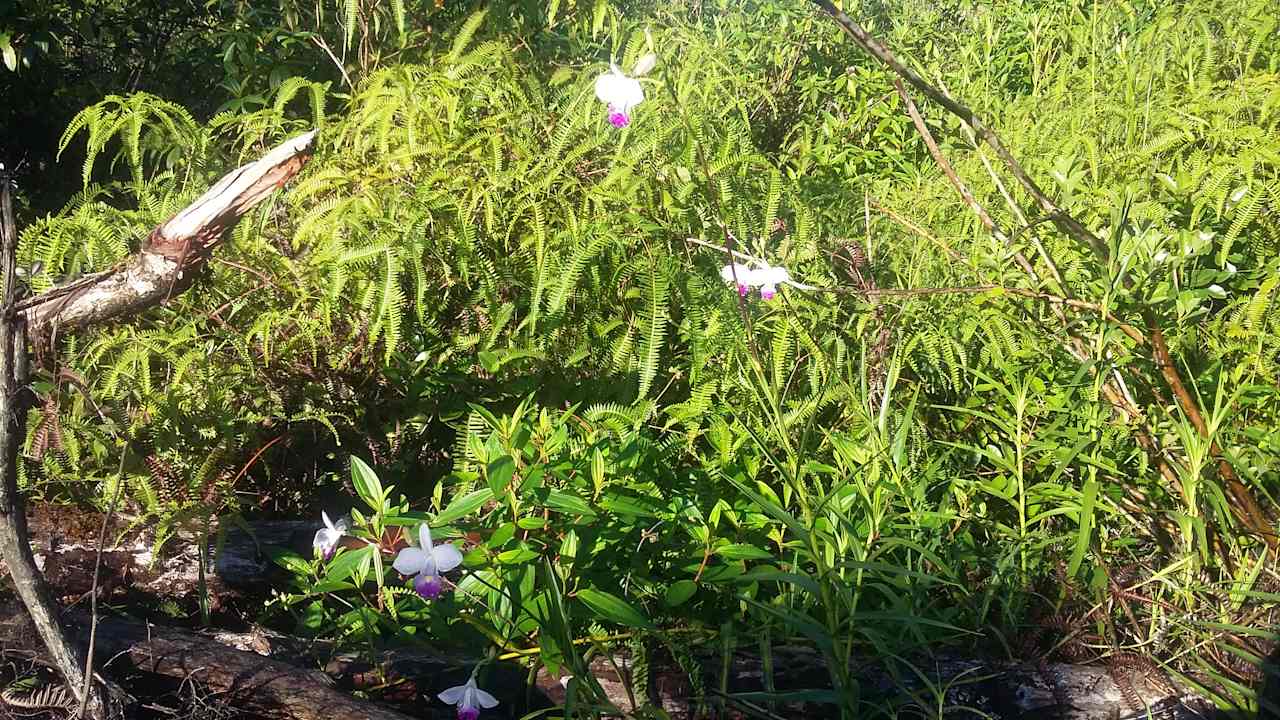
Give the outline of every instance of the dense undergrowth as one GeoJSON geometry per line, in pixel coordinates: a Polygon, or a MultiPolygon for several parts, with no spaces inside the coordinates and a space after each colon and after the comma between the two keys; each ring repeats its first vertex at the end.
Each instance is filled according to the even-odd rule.
{"type": "MultiPolygon", "coordinates": [[[[1018,657],[1149,656],[1226,707],[1255,708],[1261,661],[1274,644],[1275,567],[1265,541],[1239,525],[1211,443],[1268,512],[1280,477],[1280,312],[1280,33],[1268,2],[870,2],[853,9],[903,60],[986,118],[1034,178],[1107,246],[1106,261],[1059,231],[961,124],[918,96],[927,129],[998,227],[992,234],[968,208],[924,145],[888,75],[806,2],[722,2],[554,4],[534,18],[502,5],[478,14],[442,10],[447,33],[426,34],[400,3],[351,5],[379,23],[351,24],[350,83],[266,76],[207,122],[154,95],[111,96],[76,116],[62,144],[89,148],[81,195],[23,231],[20,253],[35,289],[112,264],[227,168],[304,129],[319,128],[319,151],[298,181],[238,227],[199,285],[138,323],[71,339],[42,358],[44,407],[32,430],[25,469],[29,492],[103,503],[121,481],[141,515],[168,528],[213,514],[340,511],[365,498],[364,526],[390,553],[398,528],[427,518],[467,553],[445,598],[425,604],[374,549],[346,549],[329,563],[282,555],[297,583],[272,606],[277,618],[355,644],[468,636],[490,641],[495,652],[579,675],[584,655],[617,643],[687,661],[696,647],[801,640],[824,654],[831,677],[819,699],[854,717],[895,710],[889,700],[861,695],[851,660],[905,663],[947,645],[1018,657]],[[658,57],[628,127],[610,126],[592,85],[611,60],[626,70],[648,52],[658,57]],[[721,278],[726,237],[743,253],[788,268],[796,282],[770,301],[740,296],[721,278]],[[1209,437],[1199,434],[1152,359],[1145,314],[1162,324],[1174,363],[1205,413],[1209,437]],[[346,485],[348,458],[363,458],[394,491],[385,494],[361,465],[346,485]],[[1118,415],[1109,392],[1119,392],[1133,413],[1118,415]]],[[[599,699],[583,681],[572,712],[590,715],[599,699]]]]}

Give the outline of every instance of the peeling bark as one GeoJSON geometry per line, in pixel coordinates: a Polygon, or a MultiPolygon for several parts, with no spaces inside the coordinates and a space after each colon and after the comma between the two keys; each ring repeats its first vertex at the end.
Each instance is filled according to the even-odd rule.
{"type": "Polygon", "coordinates": [[[141,251],[105,271],[86,276],[49,290],[16,306],[26,319],[33,341],[47,340],[57,333],[119,318],[159,304],[171,295],[185,291],[193,281],[193,269],[203,264],[243,215],[295,175],[309,159],[315,132],[311,131],[285,142],[260,159],[232,171],[189,206],[152,231],[141,251]]]}

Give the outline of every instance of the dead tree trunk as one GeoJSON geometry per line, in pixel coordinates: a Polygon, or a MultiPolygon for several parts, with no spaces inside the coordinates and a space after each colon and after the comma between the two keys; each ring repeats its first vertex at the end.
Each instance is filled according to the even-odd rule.
{"type": "MultiPolygon", "coordinates": [[[[153,230],[141,251],[109,269],[60,286],[31,299],[19,301],[15,270],[17,231],[12,210],[9,178],[0,175],[0,278],[4,284],[3,302],[0,306],[0,550],[20,596],[52,658],[78,700],[84,700],[79,679],[86,666],[83,653],[67,640],[58,612],[32,556],[24,507],[17,483],[17,462],[29,407],[24,397],[28,372],[27,332],[35,342],[50,343],[60,328],[79,329],[96,323],[137,313],[190,286],[194,274],[183,271],[205,262],[227,232],[247,211],[296,174],[309,158],[314,131],[284,142],[261,159],[230,172],[185,210],[153,230]]],[[[87,711],[93,718],[106,718],[115,713],[101,684],[89,684],[87,711]]]]}

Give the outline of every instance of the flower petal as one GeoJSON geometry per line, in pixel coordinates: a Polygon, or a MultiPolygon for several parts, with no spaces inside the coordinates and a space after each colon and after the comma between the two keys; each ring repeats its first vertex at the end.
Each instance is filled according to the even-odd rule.
{"type": "Polygon", "coordinates": [[[419,527],[419,547],[423,550],[429,552],[433,546],[429,525],[424,522],[419,527]]]}
{"type": "Polygon", "coordinates": [[[625,115],[629,113],[632,108],[644,100],[643,89],[638,81],[616,72],[609,72],[598,77],[595,84],[595,92],[598,99],[615,110],[625,115]]]}
{"type": "Polygon", "coordinates": [[[723,266],[720,273],[723,280],[727,282],[734,282],[736,272],[736,279],[739,284],[747,284],[747,280],[751,275],[752,271],[750,267],[744,264],[738,263],[723,266]]]}
{"type": "Polygon", "coordinates": [[[442,702],[449,704],[457,704],[463,697],[470,684],[470,680],[469,683],[465,685],[451,687],[439,693],[437,696],[442,702]]]}
{"type": "Polygon", "coordinates": [[[444,591],[444,582],[440,575],[430,574],[419,574],[414,580],[413,585],[414,590],[422,597],[427,600],[434,600],[440,597],[444,591]]]}
{"type": "Polygon", "coordinates": [[[595,93],[598,100],[607,104],[611,104],[618,91],[617,89],[619,80],[626,79],[609,71],[603,74],[598,77],[595,83],[595,93]]]}
{"type": "Polygon", "coordinates": [[[432,556],[437,572],[442,573],[450,571],[462,563],[462,556],[459,550],[451,544],[442,544],[433,548],[431,552],[432,556]]]}
{"type": "Polygon", "coordinates": [[[757,271],[756,276],[760,283],[773,285],[785,283],[791,279],[789,273],[786,268],[779,266],[768,266],[757,271]]]}
{"type": "Polygon", "coordinates": [[[499,701],[493,696],[484,690],[479,688],[474,688],[474,696],[480,707],[487,709],[495,707],[499,704],[499,701]]]}
{"type": "Polygon", "coordinates": [[[404,575],[415,575],[425,571],[432,559],[426,552],[417,548],[404,548],[399,552],[393,564],[394,569],[404,575]]]}

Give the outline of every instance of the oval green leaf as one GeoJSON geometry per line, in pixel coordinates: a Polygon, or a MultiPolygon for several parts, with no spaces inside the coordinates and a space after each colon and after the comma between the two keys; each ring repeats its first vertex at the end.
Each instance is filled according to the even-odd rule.
{"type": "Polygon", "coordinates": [[[515,466],[514,459],[509,455],[503,454],[488,464],[486,473],[488,486],[495,497],[501,496],[507,491],[515,472],[515,466]]]}
{"type": "Polygon", "coordinates": [[[697,584],[691,580],[686,579],[675,582],[667,588],[664,599],[667,605],[671,607],[676,607],[685,603],[697,592],[697,584]]]}
{"type": "Polygon", "coordinates": [[[625,601],[609,593],[589,588],[578,592],[577,597],[599,616],[621,625],[642,628],[652,628],[650,621],[641,613],[625,601]]]}

